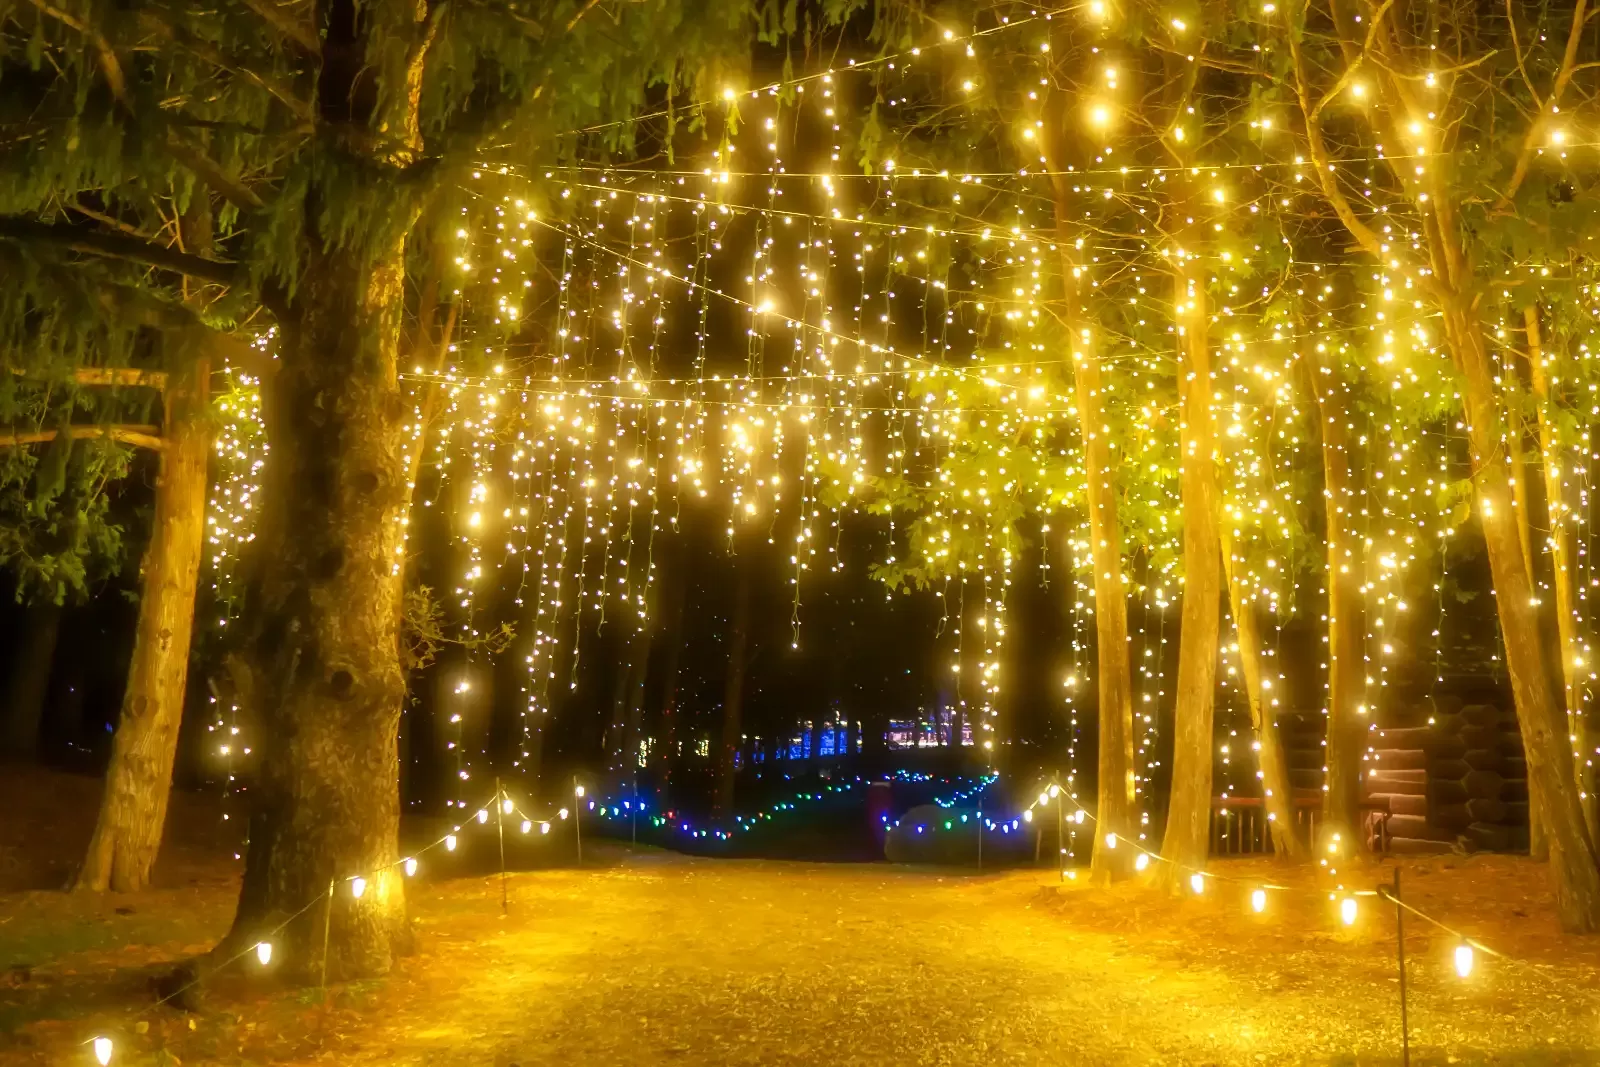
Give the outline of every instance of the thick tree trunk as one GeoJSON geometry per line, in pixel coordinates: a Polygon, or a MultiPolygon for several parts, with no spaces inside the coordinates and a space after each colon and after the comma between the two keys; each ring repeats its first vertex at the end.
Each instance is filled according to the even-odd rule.
{"type": "Polygon", "coordinates": [[[312,247],[284,328],[279,369],[265,391],[263,409],[274,456],[263,485],[252,630],[245,653],[262,733],[260,764],[241,899],[228,944],[244,944],[295,915],[275,937],[286,969],[300,978],[315,978],[323,965],[324,923],[328,923],[326,971],[330,979],[383,974],[407,943],[403,881],[398,855],[397,726],[404,692],[397,649],[403,524],[409,505],[404,399],[395,376],[405,264],[399,239],[363,265],[354,257],[312,247]],[[365,893],[355,899],[349,878],[366,878],[365,893]],[[317,901],[334,883],[332,900],[317,901]]]}
{"type": "Polygon", "coordinates": [[[725,677],[720,743],[718,747],[716,810],[720,816],[731,814],[735,788],[736,756],[742,737],[742,710],[750,617],[752,559],[747,556],[737,561],[738,573],[735,601],[729,631],[729,649],[725,677]]]}
{"type": "MultiPolygon", "coordinates": [[[[1530,793],[1539,808],[1547,833],[1560,922],[1566,932],[1593,932],[1600,928],[1600,873],[1579,797],[1565,719],[1558,709],[1556,682],[1550,677],[1540,634],[1532,577],[1524,565],[1505,467],[1496,457],[1502,436],[1493,378],[1484,339],[1486,330],[1475,305],[1456,293],[1446,292],[1441,300],[1446,336],[1462,379],[1476,494],[1494,583],[1496,603],[1527,764],[1530,793]]],[[[1439,226],[1454,233],[1441,203],[1439,226]]]]}
{"type": "MultiPolygon", "coordinates": [[[[162,449],[150,543],[145,556],[135,644],[96,827],[84,863],[73,885],[76,890],[131,892],[146,888],[161,843],[185,698],[197,582],[203,549],[208,465],[211,439],[209,404],[210,361],[206,354],[173,353],[188,366],[170,371],[162,449]]],[[[204,347],[210,339],[198,330],[181,342],[204,347]]]]}
{"type": "MultiPolygon", "coordinates": [[[[1530,473],[1525,450],[1525,427],[1522,412],[1522,389],[1518,371],[1514,368],[1500,377],[1508,397],[1507,453],[1509,461],[1515,524],[1524,568],[1532,583],[1536,574],[1532,544],[1531,509],[1528,490],[1530,473]]],[[[1549,851],[1538,799],[1530,790],[1529,805],[1529,857],[1542,862],[1547,860],[1549,851]]]]}
{"type": "Polygon", "coordinates": [[[1354,504],[1349,415],[1344,386],[1307,354],[1307,371],[1317,407],[1322,462],[1326,552],[1328,700],[1326,711],[1325,782],[1320,848],[1337,842],[1347,854],[1356,847],[1355,830],[1359,822],[1361,754],[1368,726],[1362,699],[1364,630],[1360,570],[1353,547],[1358,543],[1351,526],[1354,504]]]}
{"type": "Polygon", "coordinates": [[[1237,561],[1233,559],[1231,532],[1223,522],[1220,533],[1225,579],[1228,585],[1230,609],[1235,625],[1239,649],[1239,656],[1253,728],[1256,736],[1256,749],[1263,789],[1264,804],[1275,852],[1282,858],[1300,860],[1306,857],[1306,845],[1296,830],[1292,794],[1282,740],[1274,712],[1265,695],[1260,663],[1261,644],[1255,608],[1237,574],[1237,561]]]}
{"type": "Polygon", "coordinates": [[[1176,252],[1175,300],[1182,364],[1181,488],[1184,523],[1184,578],[1170,801],[1161,854],[1169,861],[1161,877],[1173,890],[1186,885],[1190,871],[1204,868],[1208,854],[1213,762],[1213,724],[1215,677],[1219,648],[1220,548],[1218,540],[1210,354],[1208,343],[1209,308],[1203,267],[1176,252]]]}
{"type": "Polygon", "coordinates": [[[0,738],[0,758],[31,763],[39,756],[42,717],[49,686],[62,613],[61,605],[46,601],[29,605],[24,618],[24,631],[9,669],[3,734],[0,738]]]}
{"type": "Polygon", "coordinates": [[[1591,842],[1600,848],[1600,806],[1596,803],[1592,762],[1595,743],[1588,728],[1577,671],[1582,653],[1575,605],[1572,560],[1572,523],[1563,484],[1564,473],[1560,457],[1562,447],[1555,424],[1537,306],[1530,305],[1524,309],[1531,380],[1537,414],[1540,448],[1543,464],[1547,518],[1552,557],[1552,575],[1566,713],[1574,750],[1578,786],[1583,802],[1591,842]]]}

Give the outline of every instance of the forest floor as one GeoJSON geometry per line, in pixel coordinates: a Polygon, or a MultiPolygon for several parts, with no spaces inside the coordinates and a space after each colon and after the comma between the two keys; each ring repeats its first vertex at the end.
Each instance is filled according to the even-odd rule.
{"type": "MultiPolygon", "coordinates": [[[[1313,892],[1272,892],[1264,915],[1249,911],[1248,890],[1261,881],[1312,888],[1312,878],[1263,860],[1220,861],[1204,895],[1174,898],[1140,883],[1099,891],[1034,870],[990,874],[859,864],[724,861],[590,844],[584,868],[512,872],[505,916],[498,874],[416,882],[409,891],[419,947],[388,979],[318,990],[228,990],[189,1013],[152,1005],[151,979],[225,930],[236,884],[228,856],[163,859],[160,888],[131,896],[83,899],[43,889],[0,893],[0,1064],[92,1064],[86,1038],[117,1034],[116,1064],[654,1065],[663,1064],[1399,1064],[1401,1055],[1393,909],[1366,895],[1354,926],[1342,926],[1333,903],[1313,892]]],[[[1558,935],[1543,870],[1518,857],[1449,857],[1404,860],[1405,898],[1512,959],[1480,955],[1467,981],[1451,967],[1456,939],[1418,921],[1406,923],[1412,1063],[1600,1064],[1600,941],[1558,935]]],[[[1394,866],[1385,861],[1342,872],[1355,889],[1389,882],[1394,866]]],[[[14,820],[0,819],[0,877],[15,866],[14,820]]]]}

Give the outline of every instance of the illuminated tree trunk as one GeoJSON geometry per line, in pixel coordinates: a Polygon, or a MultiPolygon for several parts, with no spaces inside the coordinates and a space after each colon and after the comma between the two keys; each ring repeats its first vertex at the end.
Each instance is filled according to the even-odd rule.
{"type": "Polygon", "coordinates": [[[364,267],[342,254],[312,250],[284,326],[279,369],[264,391],[263,410],[273,451],[263,487],[252,617],[257,621],[244,652],[261,729],[260,764],[243,885],[230,942],[245,944],[293,914],[298,916],[277,936],[285,967],[302,978],[316,977],[323,961],[323,922],[329,921],[327,973],[333,979],[386,973],[406,940],[403,876],[398,866],[397,728],[404,688],[397,651],[403,521],[410,503],[402,394],[395,374],[404,278],[404,246],[398,239],[364,267]],[[366,892],[357,900],[347,879],[365,877],[366,892]],[[306,908],[329,888],[336,884],[332,899],[306,908]]]}
{"type": "MultiPolygon", "coordinates": [[[[1522,392],[1518,372],[1513,366],[1502,378],[1508,398],[1507,456],[1510,466],[1510,476],[1516,527],[1524,567],[1532,582],[1536,573],[1534,568],[1530,519],[1531,512],[1528,492],[1529,470],[1524,447],[1525,431],[1522,412],[1522,392]]],[[[1541,861],[1548,859],[1548,846],[1537,798],[1530,789],[1529,804],[1529,853],[1531,858],[1541,861]]]]}
{"type": "MultiPolygon", "coordinates": [[[[207,479],[211,442],[209,333],[198,329],[169,332],[164,339],[170,370],[165,399],[163,437],[150,543],[143,561],[140,604],[134,647],[96,826],[84,862],[74,882],[75,890],[131,892],[146,888],[161,844],[185,699],[197,584],[204,542],[207,479]]],[[[197,192],[180,228],[189,250],[204,255],[212,251],[212,218],[204,193],[197,192]]]]}
{"type": "Polygon", "coordinates": [[[750,616],[752,561],[747,557],[737,561],[738,574],[734,608],[730,622],[728,659],[726,667],[720,740],[717,761],[716,812],[724,817],[731,812],[735,789],[737,753],[742,739],[742,713],[750,616]]]}
{"type": "Polygon", "coordinates": [[[29,605],[24,618],[24,631],[10,666],[6,695],[4,734],[0,738],[0,758],[29,762],[38,758],[42,719],[59,631],[62,612],[61,605],[46,601],[29,605]]]}
{"type": "Polygon", "coordinates": [[[1169,862],[1161,876],[1172,889],[1185,885],[1190,871],[1204,868],[1208,853],[1213,761],[1212,744],[1215,682],[1219,635],[1220,549],[1218,536],[1210,355],[1208,343],[1209,310],[1203,268],[1184,251],[1175,251],[1175,302],[1181,358],[1181,489],[1184,524],[1184,576],[1171,790],[1162,854],[1169,862]]]}
{"type": "MultiPolygon", "coordinates": [[[[1495,459],[1503,435],[1483,324],[1474,301],[1448,290],[1441,300],[1446,336],[1461,376],[1476,494],[1495,590],[1495,600],[1527,763],[1530,795],[1545,825],[1562,929],[1570,933],[1600,930],[1600,873],[1579,798],[1570,745],[1541,643],[1532,576],[1524,565],[1504,465],[1495,459]]],[[[1445,234],[1455,234],[1451,206],[1440,202],[1436,224],[1445,234]]]]}
{"type": "Polygon", "coordinates": [[[1101,885],[1129,869],[1136,832],[1132,821],[1135,804],[1133,760],[1133,699],[1128,653],[1126,591],[1122,576],[1121,540],[1117,514],[1116,471],[1104,415],[1101,365],[1087,319],[1082,313],[1081,270],[1066,234],[1066,205],[1057,197],[1058,240],[1061,246],[1066,313],[1062,318],[1068,329],[1085,468],[1086,493],[1095,597],[1099,739],[1098,747],[1096,831],[1091,863],[1091,880],[1101,885]],[[1120,848],[1107,842],[1111,833],[1121,839],[1120,848]]]}
{"type": "Polygon", "coordinates": [[[1264,803],[1274,849],[1281,858],[1305,859],[1306,847],[1296,830],[1292,795],[1283,745],[1276,718],[1265,695],[1260,663],[1260,638],[1255,609],[1240,581],[1232,554],[1232,538],[1227,523],[1219,528],[1225,579],[1228,584],[1230,609],[1235,625],[1249,709],[1256,738],[1257,755],[1263,786],[1264,803]]]}
{"type": "Polygon", "coordinates": [[[1588,729],[1577,672],[1582,654],[1573,591],[1571,512],[1564,489],[1560,442],[1553,421],[1549,383],[1540,331],[1538,306],[1530,305],[1524,309],[1530,367],[1545,482],[1547,518],[1553,565],[1552,581],[1559,638],[1562,678],[1569,731],[1577,756],[1575,766],[1579,791],[1583,794],[1585,815],[1591,842],[1600,847],[1600,826],[1596,826],[1600,810],[1594,795],[1592,761],[1594,741],[1588,729]]]}
{"type": "Polygon", "coordinates": [[[1362,703],[1364,659],[1363,603],[1351,519],[1354,495],[1348,406],[1344,386],[1308,355],[1308,373],[1317,408],[1322,461],[1326,551],[1328,698],[1326,711],[1325,784],[1322,815],[1323,841],[1355,844],[1354,832],[1359,820],[1361,751],[1367,729],[1362,703]]]}

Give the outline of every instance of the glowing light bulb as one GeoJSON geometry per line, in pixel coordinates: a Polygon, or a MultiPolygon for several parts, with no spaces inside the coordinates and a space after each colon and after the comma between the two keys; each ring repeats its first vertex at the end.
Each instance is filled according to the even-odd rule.
{"type": "Polygon", "coordinates": [[[527,834],[531,832],[532,824],[530,820],[522,820],[520,828],[522,833],[527,834]]]}
{"type": "Polygon", "coordinates": [[[1457,946],[1454,951],[1454,963],[1456,972],[1461,979],[1470,976],[1474,966],[1474,949],[1469,945],[1464,943],[1457,946]]]}
{"type": "Polygon", "coordinates": [[[569,815],[569,812],[567,808],[561,808],[558,813],[558,817],[563,820],[567,819],[569,815]]]}
{"type": "Polygon", "coordinates": [[[1143,871],[1148,867],[1149,861],[1148,854],[1140,852],[1136,857],[1134,865],[1137,871],[1143,871]]]}
{"type": "Polygon", "coordinates": [[[577,785],[575,788],[575,796],[580,798],[585,796],[585,788],[581,785],[577,785]]]}
{"type": "Polygon", "coordinates": [[[502,800],[502,812],[505,814],[511,814],[515,808],[513,802],[509,797],[502,800]]]}
{"type": "Polygon", "coordinates": [[[412,876],[416,873],[417,867],[417,860],[414,858],[407,858],[404,862],[404,871],[406,876],[412,876]]]}
{"type": "Polygon", "coordinates": [[[548,834],[551,828],[549,822],[540,823],[540,828],[541,834],[548,834]]]}
{"type": "Polygon", "coordinates": [[[1104,835],[1105,844],[1108,849],[1114,849],[1117,844],[1117,835],[1113,832],[1109,832],[1104,835]]]}
{"type": "Polygon", "coordinates": [[[1264,912],[1267,900],[1266,891],[1258,888],[1252,892],[1250,900],[1252,910],[1258,913],[1264,912]]]}
{"type": "Polygon", "coordinates": [[[1197,894],[1203,893],[1204,887],[1204,876],[1200,873],[1193,873],[1190,878],[1190,885],[1193,892],[1197,894]]]}
{"type": "Polygon", "coordinates": [[[1085,821],[1086,813],[1083,809],[1080,809],[1075,812],[1074,819],[1075,822],[1080,825],[1085,821]]]}
{"type": "Polygon", "coordinates": [[[96,1037],[93,1041],[93,1050],[97,1062],[102,1065],[108,1065],[111,1059],[113,1050],[113,1044],[110,1038],[104,1037],[96,1037]]]}
{"type": "Polygon", "coordinates": [[[488,816],[487,809],[481,809],[476,812],[476,818],[479,823],[482,824],[486,823],[488,816]]]}
{"type": "Polygon", "coordinates": [[[1340,915],[1342,922],[1346,925],[1354,925],[1358,912],[1358,903],[1354,897],[1344,897],[1340,903],[1340,915]]]}
{"type": "Polygon", "coordinates": [[[1096,106],[1091,111],[1091,119],[1094,124],[1098,126],[1103,126],[1109,123],[1110,119],[1110,114],[1109,109],[1103,106],[1096,106]]]}
{"type": "Polygon", "coordinates": [[[1031,808],[1025,810],[1023,813],[1023,817],[1024,821],[1032,823],[1033,819],[1033,812],[1031,808]]]}
{"type": "Polygon", "coordinates": [[[457,844],[457,840],[456,835],[452,834],[445,837],[445,844],[448,851],[455,851],[457,844]]]}
{"type": "Polygon", "coordinates": [[[1089,13],[1096,18],[1104,18],[1107,13],[1107,7],[1103,0],[1092,0],[1088,7],[1089,13]]]}
{"type": "Polygon", "coordinates": [[[352,897],[359,900],[364,894],[367,884],[365,879],[361,877],[356,877],[351,880],[351,889],[352,897]]]}
{"type": "Polygon", "coordinates": [[[1060,787],[1053,783],[1048,790],[1049,797],[1054,798],[1060,794],[1060,787]]]}
{"type": "Polygon", "coordinates": [[[269,964],[272,957],[273,947],[270,942],[264,941],[256,944],[256,953],[259,963],[263,966],[269,964]]]}

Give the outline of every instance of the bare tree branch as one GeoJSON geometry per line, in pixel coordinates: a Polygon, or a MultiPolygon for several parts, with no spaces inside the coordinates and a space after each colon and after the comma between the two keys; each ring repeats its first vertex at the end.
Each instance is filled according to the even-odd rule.
{"type": "Polygon", "coordinates": [[[236,284],[240,279],[238,264],[190,254],[153,244],[143,239],[122,234],[110,234],[84,230],[73,226],[45,223],[14,217],[0,217],[0,238],[25,243],[31,242],[51,244],[89,255],[119,260],[170,271],[224,285],[236,284]]]}
{"type": "MultiPolygon", "coordinates": [[[[67,436],[72,440],[105,437],[118,442],[159,451],[164,448],[165,443],[159,435],[159,427],[152,425],[114,425],[110,426],[74,426],[67,429],[67,436]]],[[[31,431],[15,431],[0,429],[0,447],[17,447],[53,441],[60,435],[58,429],[50,429],[31,431]]]]}
{"type": "Polygon", "coordinates": [[[1511,179],[1495,205],[1494,212],[1500,213],[1510,209],[1511,203],[1526,178],[1538,146],[1538,142],[1576,70],[1583,29],[1588,17],[1586,0],[1576,0],[1562,61],[1549,95],[1541,106],[1539,115],[1530,123],[1523,140],[1511,179]]]}
{"type": "Polygon", "coordinates": [[[46,3],[42,0],[31,0],[33,6],[46,16],[56,20],[89,38],[95,50],[113,96],[120,102],[126,102],[126,81],[120,62],[110,44],[102,34],[81,20],[46,3]]]}
{"type": "Polygon", "coordinates": [[[321,53],[321,45],[313,28],[297,19],[270,0],[243,0],[243,4],[278,34],[295,45],[309,56],[318,57],[321,53]]]}

